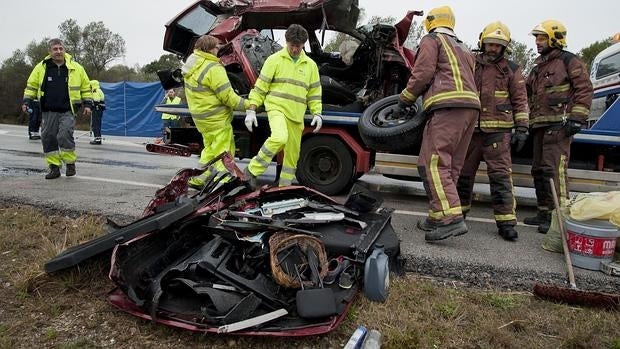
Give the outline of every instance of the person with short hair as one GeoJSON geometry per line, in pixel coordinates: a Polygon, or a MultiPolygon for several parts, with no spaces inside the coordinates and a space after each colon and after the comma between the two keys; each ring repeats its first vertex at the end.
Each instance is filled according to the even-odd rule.
{"type": "Polygon", "coordinates": [[[75,126],[75,118],[80,107],[83,107],[85,117],[90,117],[92,112],[93,100],[89,79],[83,67],[73,60],[72,56],[66,52],[63,42],[58,38],[48,41],[48,55],[34,67],[27,81],[23,99],[22,110],[26,112],[29,104],[38,99],[42,110],[42,127],[41,134],[44,156],[49,168],[46,179],[54,179],[60,177],[60,168],[64,162],[67,176],[73,176],[77,173],[75,163],[77,159],[73,134],[75,126]]]}
{"type": "MultiPolygon", "coordinates": [[[[181,70],[184,78],[186,98],[192,118],[203,139],[203,149],[198,163],[203,166],[225,151],[235,156],[235,144],[232,126],[233,110],[244,111],[249,105],[248,101],[236,94],[232,87],[224,67],[217,56],[220,46],[218,38],[208,35],[204,35],[196,40],[193,52],[186,61],[181,70]]],[[[188,186],[199,190],[203,188],[210,177],[221,175],[227,170],[221,160],[204,169],[203,173],[189,179],[188,186]]]]}
{"type": "MultiPolygon", "coordinates": [[[[162,134],[164,134],[166,128],[176,128],[180,125],[179,121],[179,117],[176,115],[166,113],[162,113],[161,117],[163,123],[162,134]]],[[[162,102],[164,104],[170,104],[177,105],[181,103],[181,98],[176,95],[176,91],[173,89],[168,89],[166,93],[162,102]]]]}
{"type": "Polygon", "coordinates": [[[318,132],[322,125],[322,92],[317,64],[306,55],[303,48],[308,38],[308,34],[305,28],[297,24],[291,24],[285,32],[286,47],[268,57],[264,64],[254,87],[249,94],[250,106],[246,112],[245,125],[250,132],[257,126],[256,107],[264,105],[266,110],[271,133],[260,149],[257,155],[252,158],[244,173],[250,184],[255,190],[258,186],[256,177],[265,172],[273,158],[279,151],[284,151],[284,159],[279,181],[279,186],[291,185],[295,178],[296,168],[300,153],[301,139],[304,128],[304,117],[307,108],[313,116],[310,126],[315,126],[314,133],[318,132]]]}

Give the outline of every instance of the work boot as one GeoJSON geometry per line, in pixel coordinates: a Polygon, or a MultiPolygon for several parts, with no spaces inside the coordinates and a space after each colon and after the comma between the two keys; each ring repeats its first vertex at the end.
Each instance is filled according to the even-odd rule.
{"type": "Polygon", "coordinates": [[[523,220],[524,224],[531,225],[540,225],[544,223],[550,223],[551,219],[551,211],[539,210],[536,216],[532,217],[527,217],[523,220]]]}
{"type": "Polygon", "coordinates": [[[251,173],[247,167],[246,167],[244,171],[244,176],[252,190],[255,190],[259,188],[257,177],[251,173]]]}
{"type": "Polygon", "coordinates": [[[550,222],[546,222],[539,225],[537,231],[542,234],[546,234],[548,231],[550,227],[550,222]]]}
{"type": "Polygon", "coordinates": [[[76,168],[75,164],[66,164],[66,177],[73,176],[76,174],[76,168]]]}
{"type": "Polygon", "coordinates": [[[61,176],[60,171],[60,167],[55,165],[49,165],[49,172],[46,174],[45,179],[53,179],[57,178],[61,176]]]}
{"type": "Polygon", "coordinates": [[[438,226],[438,225],[437,221],[431,219],[427,217],[428,218],[418,220],[417,222],[417,226],[420,230],[428,232],[432,231],[432,230],[438,226]]]}
{"type": "Polygon", "coordinates": [[[100,139],[99,137],[94,139],[89,142],[92,145],[100,145],[102,144],[101,137],[100,139]]]}
{"type": "Polygon", "coordinates": [[[440,225],[436,226],[433,230],[425,234],[425,240],[428,242],[436,241],[445,239],[452,236],[457,236],[462,235],[468,232],[468,229],[466,225],[464,220],[460,219],[456,221],[445,225],[440,225]]]}
{"type": "Polygon", "coordinates": [[[498,232],[500,236],[504,239],[509,241],[513,241],[517,239],[518,237],[518,233],[515,229],[515,226],[511,224],[503,224],[498,226],[498,232]]]}
{"type": "Polygon", "coordinates": [[[37,132],[31,132],[29,135],[29,139],[32,140],[40,140],[41,138],[40,134],[37,132]]]}

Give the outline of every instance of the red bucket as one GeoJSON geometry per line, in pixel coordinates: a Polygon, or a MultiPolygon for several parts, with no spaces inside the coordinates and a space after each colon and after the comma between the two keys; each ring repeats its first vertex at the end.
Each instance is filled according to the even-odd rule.
{"type": "Polygon", "coordinates": [[[599,220],[577,221],[567,218],[565,222],[566,226],[569,252],[574,266],[586,269],[595,270],[600,270],[600,262],[608,260],[612,260],[615,252],[616,242],[616,238],[620,236],[620,232],[616,226],[607,221],[599,220]]]}

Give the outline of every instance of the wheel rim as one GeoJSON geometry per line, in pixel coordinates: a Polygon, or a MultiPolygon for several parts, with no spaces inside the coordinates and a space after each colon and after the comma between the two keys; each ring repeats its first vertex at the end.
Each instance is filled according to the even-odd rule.
{"type": "Polygon", "coordinates": [[[317,148],[308,155],[307,160],[307,174],[311,177],[313,181],[323,184],[327,184],[331,183],[338,178],[342,171],[337,155],[331,150],[325,147],[326,148],[317,148]]]}
{"type": "Polygon", "coordinates": [[[388,107],[384,108],[375,114],[372,119],[374,126],[385,128],[393,127],[398,126],[406,122],[412,118],[417,112],[417,106],[415,105],[411,106],[408,112],[403,114],[398,114],[394,113],[394,108],[397,106],[395,105],[388,107]]]}

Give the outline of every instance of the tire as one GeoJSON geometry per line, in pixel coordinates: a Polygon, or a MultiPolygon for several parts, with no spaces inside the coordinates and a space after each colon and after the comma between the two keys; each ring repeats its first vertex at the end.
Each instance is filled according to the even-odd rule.
{"type": "Polygon", "coordinates": [[[335,195],[347,189],[352,183],[354,179],[354,160],[346,145],[340,140],[334,137],[321,135],[308,137],[302,142],[300,157],[297,168],[296,176],[300,184],[317,190],[327,195],[335,195]]]}
{"type": "Polygon", "coordinates": [[[365,144],[372,149],[379,151],[403,151],[410,150],[416,147],[421,143],[422,133],[425,124],[426,116],[423,110],[421,99],[418,99],[408,112],[395,118],[392,115],[393,108],[398,104],[399,95],[394,95],[379,100],[368,107],[361,116],[358,122],[358,129],[361,137],[365,144]]]}

